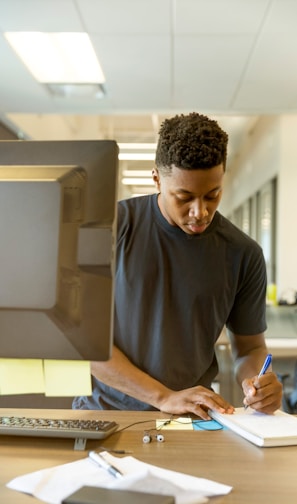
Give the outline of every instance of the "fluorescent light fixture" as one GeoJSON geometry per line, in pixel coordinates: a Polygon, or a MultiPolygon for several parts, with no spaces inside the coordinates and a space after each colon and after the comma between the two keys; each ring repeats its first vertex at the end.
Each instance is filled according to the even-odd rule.
{"type": "Polygon", "coordinates": [[[155,159],[155,153],[132,153],[130,152],[126,153],[120,152],[118,158],[120,159],[118,160],[137,161],[154,161],[155,159]]]}
{"type": "Polygon", "coordinates": [[[118,145],[120,149],[125,150],[156,150],[157,144],[155,143],[119,143],[118,145]]]}
{"type": "Polygon", "coordinates": [[[120,143],[118,144],[120,151],[119,156],[119,160],[130,161],[155,161],[155,157],[156,143],[120,143]],[[139,151],[147,151],[145,152],[137,152],[139,151]],[[146,152],[148,151],[154,151],[152,152],[146,152]]]}
{"type": "Polygon", "coordinates": [[[123,170],[122,175],[125,177],[145,177],[147,178],[152,176],[152,171],[150,170],[123,170]]]}
{"type": "Polygon", "coordinates": [[[105,82],[105,78],[94,49],[87,33],[81,32],[52,33],[36,32],[5,32],[5,37],[9,43],[38,82],[45,83],[89,83],[101,83],[105,82]]]}
{"type": "Polygon", "coordinates": [[[150,186],[154,185],[154,182],[152,178],[135,178],[131,177],[127,178],[123,177],[125,178],[122,178],[122,184],[125,185],[133,185],[146,186],[150,186]]]}
{"type": "Polygon", "coordinates": [[[58,83],[46,83],[45,86],[54,96],[66,98],[69,97],[81,98],[90,97],[98,99],[104,98],[105,94],[105,88],[102,84],[76,83],[64,83],[66,84],[58,83]]]}

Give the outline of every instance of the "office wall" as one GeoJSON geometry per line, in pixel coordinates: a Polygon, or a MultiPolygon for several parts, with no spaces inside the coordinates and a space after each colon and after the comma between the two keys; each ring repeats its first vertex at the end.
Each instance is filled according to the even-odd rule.
{"type": "Polygon", "coordinates": [[[220,209],[226,215],[230,214],[232,211],[244,203],[248,198],[253,196],[263,185],[277,175],[280,169],[280,120],[279,116],[273,117],[265,117],[260,118],[246,137],[242,145],[240,153],[231,165],[227,164],[227,168],[224,185],[224,193],[220,209]]]}
{"type": "Polygon", "coordinates": [[[279,188],[278,192],[277,233],[277,242],[278,272],[277,283],[279,286],[280,294],[284,289],[293,288],[297,290],[297,116],[283,116],[280,121],[281,161],[281,168],[278,175],[278,182],[279,188]]]}
{"type": "Polygon", "coordinates": [[[254,196],[267,182],[277,176],[276,241],[276,280],[279,297],[287,288],[297,288],[297,235],[296,231],[297,203],[297,115],[283,115],[279,116],[262,116],[247,136],[242,146],[241,152],[232,165],[228,166],[225,178],[224,194],[220,208],[221,212],[225,215],[229,215],[249,198],[254,196]]]}

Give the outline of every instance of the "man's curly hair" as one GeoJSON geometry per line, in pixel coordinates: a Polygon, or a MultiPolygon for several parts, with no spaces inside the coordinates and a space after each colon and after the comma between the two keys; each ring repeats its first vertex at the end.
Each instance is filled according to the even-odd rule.
{"type": "Polygon", "coordinates": [[[190,170],[195,169],[207,169],[215,167],[222,163],[225,171],[226,166],[228,135],[220,127],[216,121],[210,119],[206,116],[193,112],[187,115],[182,114],[166,120],[161,124],[158,143],[156,153],[156,167],[164,174],[171,174],[172,164],[178,168],[190,170]]]}

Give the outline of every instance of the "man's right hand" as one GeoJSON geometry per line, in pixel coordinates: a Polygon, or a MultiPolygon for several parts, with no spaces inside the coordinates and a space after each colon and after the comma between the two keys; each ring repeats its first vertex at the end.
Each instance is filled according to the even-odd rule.
{"type": "Polygon", "coordinates": [[[218,394],[202,386],[198,386],[178,391],[170,391],[167,396],[158,407],[161,411],[172,414],[182,414],[191,413],[205,420],[209,420],[210,416],[207,414],[209,409],[224,413],[232,414],[234,411],[234,407],[226,401],[218,394]]]}

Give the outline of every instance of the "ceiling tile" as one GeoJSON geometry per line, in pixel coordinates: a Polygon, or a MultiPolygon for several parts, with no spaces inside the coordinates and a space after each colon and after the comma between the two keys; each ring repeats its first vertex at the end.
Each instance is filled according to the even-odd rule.
{"type": "Polygon", "coordinates": [[[180,0],[176,0],[175,31],[178,34],[246,34],[257,33],[265,16],[266,10],[271,1],[267,0],[180,0]]]}
{"type": "Polygon", "coordinates": [[[0,0],[0,25],[1,31],[82,31],[84,28],[73,0],[0,0]]]}
{"type": "Polygon", "coordinates": [[[277,35],[285,35],[291,32],[291,33],[296,34],[297,6],[296,0],[274,0],[271,4],[264,23],[262,29],[263,33],[277,35]]]}
{"type": "Polygon", "coordinates": [[[198,107],[211,110],[228,110],[248,57],[252,44],[252,37],[248,35],[241,36],[176,36],[175,66],[174,70],[175,82],[174,86],[175,96],[175,106],[198,107]]]}
{"type": "Polygon", "coordinates": [[[120,36],[95,35],[93,38],[94,46],[100,59],[106,78],[106,88],[115,110],[129,108],[148,110],[152,108],[167,108],[171,107],[170,54],[170,38],[163,35],[142,35],[120,36]]]}
{"type": "Polygon", "coordinates": [[[266,110],[270,114],[291,112],[297,109],[297,78],[295,81],[277,80],[272,80],[268,85],[266,80],[255,80],[245,79],[241,86],[234,101],[233,108],[252,114],[253,113],[257,113],[258,110],[266,110]]]}
{"type": "Polygon", "coordinates": [[[297,64],[296,60],[297,48],[297,42],[296,33],[289,33],[283,34],[281,44],[279,43],[279,39],[272,34],[264,34],[260,36],[253,51],[246,71],[245,78],[262,81],[264,80],[267,84],[274,80],[291,80],[297,79],[297,64]]]}
{"type": "Polygon", "coordinates": [[[130,35],[135,34],[167,34],[170,32],[171,20],[171,0],[77,0],[77,4],[84,22],[85,29],[93,34],[126,34],[130,35]]]}

